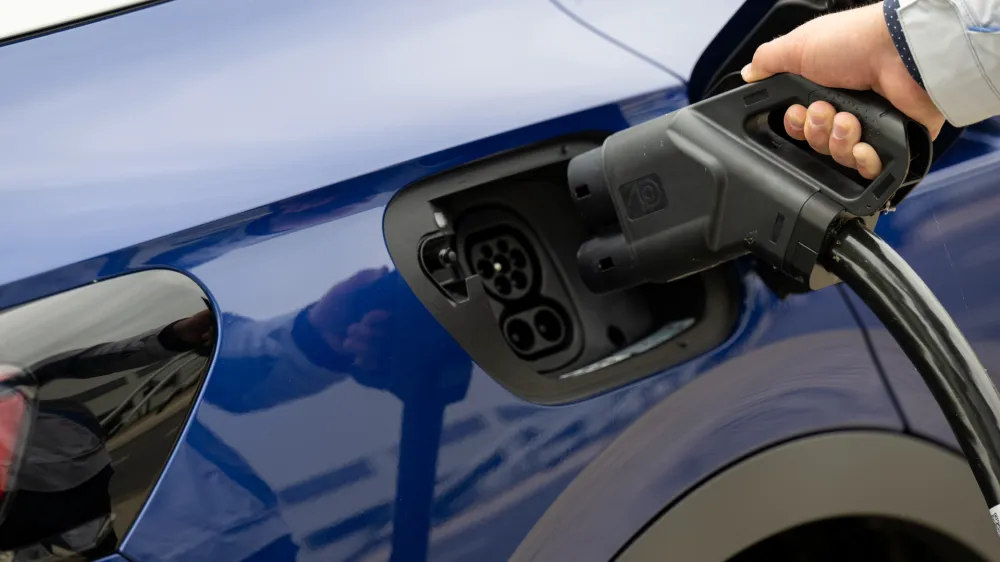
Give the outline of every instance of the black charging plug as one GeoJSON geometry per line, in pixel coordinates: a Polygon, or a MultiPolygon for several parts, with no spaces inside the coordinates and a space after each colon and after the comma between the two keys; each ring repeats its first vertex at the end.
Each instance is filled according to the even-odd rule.
{"type": "Polygon", "coordinates": [[[931,141],[927,131],[892,108],[883,98],[874,94],[822,88],[798,76],[785,74],[735,89],[610,136],[601,147],[575,157],[568,166],[570,192],[594,236],[579,248],[578,259],[581,275],[590,289],[601,294],[649,282],[667,282],[698,272],[750,252],[794,280],[818,288],[823,285],[816,266],[830,228],[852,217],[868,217],[895,203],[926,174],[930,164],[931,141]],[[862,124],[863,140],[873,145],[884,161],[883,173],[870,182],[787,137],[780,126],[784,110],[793,103],[807,104],[824,99],[839,109],[857,115],[862,124]]]}

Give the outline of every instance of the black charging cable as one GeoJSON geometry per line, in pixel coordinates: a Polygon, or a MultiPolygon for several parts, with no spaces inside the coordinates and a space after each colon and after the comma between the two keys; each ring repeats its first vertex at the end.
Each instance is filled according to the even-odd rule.
{"type": "Polygon", "coordinates": [[[855,291],[883,323],[919,372],[945,414],[967,458],[999,532],[998,509],[1000,502],[1000,394],[971,347],[949,314],[918,275],[892,248],[856,219],[845,224],[833,237],[828,249],[820,258],[822,265],[855,291]]]}

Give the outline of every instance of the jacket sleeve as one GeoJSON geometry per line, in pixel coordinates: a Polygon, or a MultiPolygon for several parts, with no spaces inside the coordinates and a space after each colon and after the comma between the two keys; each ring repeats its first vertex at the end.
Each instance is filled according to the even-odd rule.
{"type": "Polygon", "coordinates": [[[233,413],[245,413],[269,408],[314,394],[348,379],[353,357],[335,355],[308,321],[309,307],[296,312],[266,320],[256,320],[234,315],[224,315],[224,334],[219,352],[219,364],[224,365],[227,371],[238,373],[240,384],[208,398],[215,406],[233,413]]]}
{"type": "Polygon", "coordinates": [[[911,74],[926,89],[933,101],[952,125],[965,126],[1000,114],[1000,91],[997,86],[1000,82],[1000,0],[885,0],[883,5],[890,34],[903,60],[911,74]]]}

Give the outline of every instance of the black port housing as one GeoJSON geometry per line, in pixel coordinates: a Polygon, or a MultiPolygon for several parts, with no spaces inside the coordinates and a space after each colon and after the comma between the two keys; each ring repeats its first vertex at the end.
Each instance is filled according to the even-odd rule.
{"type": "Polygon", "coordinates": [[[577,400],[643,378],[713,349],[732,332],[743,293],[732,266],[719,267],[670,284],[649,284],[606,295],[595,294],[585,286],[577,268],[577,248],[594,234],[579,214],[565,180],[569,159],[601,144],[602,137],[550,143],[497,155],[418,182],[399,192],[387,207],[384,226],[388,249],[400,273],[417,296],[482,369],[515,394],[536,403],[555,404],[577,400]]]}

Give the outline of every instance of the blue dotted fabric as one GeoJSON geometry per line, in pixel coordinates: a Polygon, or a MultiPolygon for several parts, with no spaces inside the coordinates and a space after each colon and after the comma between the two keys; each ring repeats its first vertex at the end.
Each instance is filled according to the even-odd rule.
{"type": "Polygon", "coordinates": [[[898,14],[899,4],[899,0],[883,0],[883,7],[884,17],[893,42],[908,72],[921,87],[925,87],[923,82],[911,53],[900,24],[898,14]]]}

